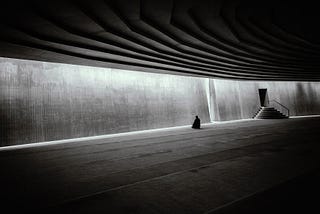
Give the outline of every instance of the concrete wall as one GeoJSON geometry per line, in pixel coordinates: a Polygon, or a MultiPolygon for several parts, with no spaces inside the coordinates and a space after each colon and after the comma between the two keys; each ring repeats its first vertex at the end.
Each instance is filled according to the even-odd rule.
{"type": "Polygon", "coordinates": [[[1,146],[47,141],[132,131],[191,124],[197,113],[203,122],[210,122],[206,90],[207,84],[207,79],[199,78],[157,74],[81,66],[0,58],[0,120],[1,146]]]}
{"type": "MultiPolygon", "coordinates": [[[[316,82],[264,82],[220,80],[216,80],[210,79],[210,92],[215,95],[213,102],[217,104],[210,106],[214,116],[214,120],[227,120],[251,118],[257,110],[260,105],[258,90],[260,88],[267,88],[268,92],[269,100],[276,100],[290,109],[290,115],[305,115],[320,114],[320,83],[316,82]]],[[[280,106],[276,105],[277,109],[285,111],[280,106]]]]}
{"type": "Polygon", "coordinates": [[[320,114],[320,84],[309,82],[261,82],[221,80],[148,73],[111,69],[91,67],[0,58],[0,146],[12,145],[81,137],[140,130],[191,124],[195,115],[199,115],[203,124],[212,120],[220,121],[229,120],[251,118],[260,106],[258,92],[258,88],[267,88],[270,100],[276,100],[290,108],[291,115],[301,115],[320,114]]]}

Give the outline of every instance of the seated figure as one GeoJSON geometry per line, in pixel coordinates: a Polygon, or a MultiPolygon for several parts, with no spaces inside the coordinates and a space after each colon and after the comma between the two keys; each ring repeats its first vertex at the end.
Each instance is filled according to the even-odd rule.
{"type": "Polygon", "coordinates": [[[196,129],[200,129],[200,120],[198,116],[197,115],[192,126],[192,128],[196,129]]]}

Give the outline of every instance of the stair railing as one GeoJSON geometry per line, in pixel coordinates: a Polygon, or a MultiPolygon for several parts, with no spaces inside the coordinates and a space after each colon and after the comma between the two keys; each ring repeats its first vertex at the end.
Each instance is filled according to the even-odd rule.
{"type": "MultiPolygon", "coordinates": [[[[279,106],[275,107],[277,106],[273,106],[277,109],[278,108],[276,107],[280,107],[280,112],[289,118],[290,116],[290,110],[285,106],[279,102],[275,100],[271,100],[270,102],[269,100],[269,105],[272,103],[274,103],[278,105],[279,106]]],[[[273,107],[272,104],[271,107],[273,107]]]]}

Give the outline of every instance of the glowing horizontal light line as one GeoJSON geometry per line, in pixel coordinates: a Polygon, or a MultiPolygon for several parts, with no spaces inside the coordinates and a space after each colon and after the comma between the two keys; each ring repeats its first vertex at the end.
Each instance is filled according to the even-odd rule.
{"type": "MultiPolygon", "coordinates": [[[[80,142],[92,140],[107,139],[121,137],[137,135],[142,134],[154,133],[164,131],[172,131],[191,127],[191,125],[183,125],[185,126],[181,126],[162,128],[145,130],[137,131],[126,132],[122,133],[110,134],[94,136],[84,137],[78,138],[66,139],[51,141],[32,143],[20,145],[15,145],[0,147],[0,152],[3,151],[8,151],[24,149],[29,148],[33,148],[47,146],[63,144],[80,142]]],[[[207,127],[211,125],[219,124],[238,123],[236,122],[252,121],[257,119],[253,119],[249,118],[251,119],[243,119],[224,121],[215,121],[211,123],[205,123],[200,125],[203,127],[207,127]]],[[[304,116],[290,116],[291,119],[300,118],[316,117],[320,117],[320,115],[306,115],[304,116]]]]}
{"type": "MultiPolygon", "coordinates": [[[[68,139],[64,139],[51,141],[39,142],[35,143],[31,143],[19,145],[15,145],[0,147],[0,152],[3,151],[7,151],[23,149],[47,146],[63,144],[80,142],[92,140],[107,139],[121,137],[137,135],[142,134],[154,133],[164,131],[171,131],[188,128],[191,128],[191,125],[185,125],[183,126],[169,127],[163,128],[144,130],[127,132],[112,134],[101,135],[85,137],[68,139]]],[[[241,120],[219,121],[215,121],[211,123],[204,123],[200,125],[203,127],[207,127],[211,125],[218,124],[223,124],[239,122],[252,120],[254,119],[239,119],[241,120]]]]}

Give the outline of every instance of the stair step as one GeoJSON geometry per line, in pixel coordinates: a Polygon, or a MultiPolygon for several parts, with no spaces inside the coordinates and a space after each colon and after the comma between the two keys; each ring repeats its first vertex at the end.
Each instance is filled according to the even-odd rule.
{"type": "Polygon", "coordinates": [[[276,109],[272,107],[261,107],[257,112],[254,117],[254,118],[261,119],[282,119],[289,118],[286,116],[276,109]]]}

